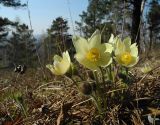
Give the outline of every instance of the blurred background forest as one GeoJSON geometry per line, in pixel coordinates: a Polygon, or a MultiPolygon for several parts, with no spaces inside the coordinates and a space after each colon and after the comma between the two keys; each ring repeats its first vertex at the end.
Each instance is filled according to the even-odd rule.
{"type": "Polygon", "coordinates": [[[29,3],[23,3],[19,0],[0,0],[0,4],[3,6],[8,7],[19,9],[26,9],[28,12],[28,17],[30,21],[30,25],[25,24],[17,19],[17,21],[10,20],[6,17],[0,17],[0,68],[10,68],[16,65],[23,64],[29,67],[35,67],[44,66],[51,62],[54,54],[60,54],[67,49],[73,56],[74,52],[72,45],[72,35],[76,34],[86,37],[90,36],[97,28],[103,31],[102,37],[102,41],[104,42],[108,41],[111,33],[115,35],[119,35],[123,38],[126,36],[131,36],[132,42],[136,42],[139,48],[140,53],[145,54],[148,58],[151,51],[156,51],[160,45],[160,0],[88,0],[88,4],[87,9],[79,14],[81,20],[73,22],[72,17],[72,13],[69,7],[70,17],[72,21],[72,26],[69,26],[68,20],[60,16],[50,21],[50,26],[48,29],[44,29],[47,33],[42,34],[37,38],[32,27],[32,19],[30,16],[29,3]],[[69,27],[72,27],[73,32],[69,32],[69,27]]]}

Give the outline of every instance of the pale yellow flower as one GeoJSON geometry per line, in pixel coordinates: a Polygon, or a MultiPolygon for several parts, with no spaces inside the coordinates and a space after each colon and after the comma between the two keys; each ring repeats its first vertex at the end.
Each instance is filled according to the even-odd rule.
{"type": "Polygon", "coordinates": [[[64,75],[70,68],[71,64],[70,57],[68,51],[64,52],[63,51],[62,57],[58,55],[55,55],[54,58],[54,62],[51,66],[51,64],[46,65],[46,66],[53,74],[58,75],[64,75]]]}
{"type": "Polygon", "coordinates": [[[131,67],[135,65],[135,63],[136,65],[139,59],[138,54],[138,49],[136,45],[136,43],[132,44],[131,43],[131,39],[128,37],[124,39],[123,42],[119,39],[117,42],[115,50],[115,60],[121,65],[127,67],[131,67]]]}
{"type": "Polygon", "coordinates": [[[115,49],[117,44],[120,39],[119,40],[119,36],[117,36],[115,37],[112,33],[110,37],[110,38],[108,42],[108,43],[112,45],[113,49],[114,52],[115,49]]]}
{"type": "Polygon", "coordinates": [[[114,35],[112,33],[108,42],[112,44],[114,44],[114,35]]]}
{"type": "Polygon", "coordinates": [[[98,70],[100,66],[101,67],[105,67],[109,65],[112,61],[111,54],[113,48],[111,44],[107,43],[105,43],[101,44],[101,35],[99,30],[96,30],[88,40],[82,37],[78,36],[74,36],[73,39],[73,43],[76,50],[75,58],[76,58],[79,63],[83,65],[89,69],[94,70],[98,70]]]}
{"type": "Polygon", "coordinates": [[[143,73],[147,73],[151,71],[152,69],[151,65],[148,63],[147,63],[143,65],[145,66],[140,68],[140,69],[143,73]]]}

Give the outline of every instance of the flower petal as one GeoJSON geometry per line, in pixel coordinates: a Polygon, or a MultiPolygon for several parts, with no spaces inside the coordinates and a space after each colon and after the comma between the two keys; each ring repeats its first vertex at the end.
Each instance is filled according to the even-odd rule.
{"type": "Polygon", "coordinates": [[[122,62],[121,59],[121,55],[117,55],[114,59],[121,65],[127,67],[131,67],[135,65],[135,63],[136,65],[139,59],[139,57],[133,57],[132,55],[131,59],[132,58],[131,62],[127,65],[122,62]]]}
{"type": "Polygon", "coordinates": [[[114,35],[112,33],[108,42],[109,43],[113,44],[112,43],[114,44],[114,35]]]}
{"type": "Polygon", "coordinates": [[[63,59],[62,61],[55,66],[55,71],[56,71],[62,75],[66,73],[69,69],[70,67],[70,62],[68,62],[68,60],[63,59]]]}
{"type": "Polygon", "coordinates": [[[62,57],[58,55],[55,55],[53,58],[54,61],[59,62],[62,60],[62,57]]]}
{"type": "Polygon", "coordinates": [[[114,58],[115,61],[121,65],[124,65],[122,61],[121,60],[121,55],[116,55],[114,58]]]}
{"type": "Polygon", "coordinates": [[[130,46],[131,44],[131,38],[130,37],[126,37],[123,41],[125,45],[130,46]]]}
{"type": "MultiPolygon", "coordinates": [[[[111,44],[105,43],[104,44],[106,48],[105,52],[107,52],[112,53],[113,49],[113,46],[111,44]]],[[[102,43],[102,45],[103,45],[103,44],[102,43]]]]}
{"type": "Polygon", "coordinates": [[[86,59],[85,56],[79,53],[75,55],[75,57],[79,63],[83,65],[89,69],[94,70],[98,70],[99,69],[97,65],[97,64],[94,63],[86,59]]]}
{"type": "Polygon", "coordinates": [[[101,43],[101,34],[99,30],[96,30],[88,40],[89,46],[89,48],[93,48],[99,46],[101,43]]]}
{"type": "Polygon", "coordinates": [[[132,44],[130,47],[131,51],[131,55],[137,57],[138,55],[138,46],[137,48],[136,43],[132,44]]]}
{"type": "Polygon", "coordinates": [[[132,57],[132,62],[126,67],[132,67],[138,63],[139,59],[139,57],[132,57]]]}
{"type": "Polygon", "coordinates": [[[48,64],[47,66],[46,64],[46,68],[48,68],[53,74],[57,75],[61,75],[61,73],[55,70],[54,65],[52,65],[48,64]]]}
{"type": "Polygon", "coordinates": [[[65,52],[64,51],[62,56],[63,58],[64,59],[70,63],[71,61],[70,62],[70,57],[68,51],[65,52]]]}
{"type": "Polygon", "coordinates": [[[82,53],[85,53],[88,49],[88,44],[87,40],[82,37],[78,36],[73,36],[72,40],[73,42],[74,48],[75,46],[76,52],[80,53],[78,52],[82,53]]]}
{"type": "Polygon", "coordinates": [[[123,41],[123,42],[125,46],[125,51],[130,52],[131,40],[131,38],[130,37],[126,37],[123,41]]]}
{"type": "Polygon", "coordinates": [[[100,60],[98,61],[98,65],[104,67],[108,66],[112,61],[111,54],[108,52],[104,52],[106,53],[102,53],[101,56],[100,60]]]}
{"type": "Polygon", "coordinates": [[[115,55],[118,55],[125,52],[125,46],[123,42],[119,39],[118,39],[115,49],[115,55]]]}

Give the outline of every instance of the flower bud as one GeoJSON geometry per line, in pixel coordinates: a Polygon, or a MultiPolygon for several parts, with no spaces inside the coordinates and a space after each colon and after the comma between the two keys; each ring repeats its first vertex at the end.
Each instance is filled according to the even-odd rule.
{"type": "Polygon", "coordinates": [[[86,95],[90,95],[92,92],[92,85],[89,83],[82,83],[82,85],[81,83],[79,87],[81,92],[86,95]]]}
{"type": "Polygon", "coordinates": [[[127,75],[123,73],[118,73],[118,77],[123,80],[127,80],[127,75]]]}

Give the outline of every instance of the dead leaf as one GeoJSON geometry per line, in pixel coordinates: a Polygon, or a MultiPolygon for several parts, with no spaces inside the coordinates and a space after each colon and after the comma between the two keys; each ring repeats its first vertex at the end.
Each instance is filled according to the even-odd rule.
{"type": "Polygon", "coordinates": [[[72,102],[66,104],[62,103],[59,115],[57,119],[57,125],[59,125],[63,124],[66,118],[69,117],[68,111],[70,110],[73,104],[72,102]]]}
{"type": "Polygon", "coordinates": [[[160,109],[154,108],[147,108],[149,109],[151,113],[149,114],[157,115],[155,116],[160,115],[160,109]]]}

